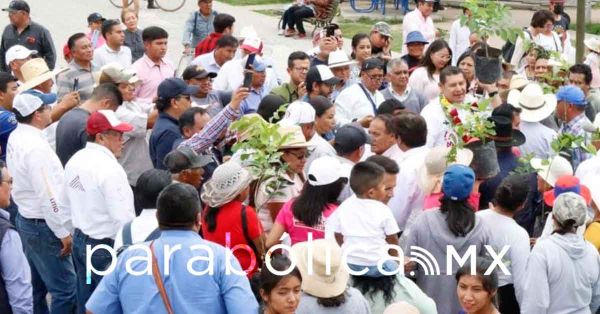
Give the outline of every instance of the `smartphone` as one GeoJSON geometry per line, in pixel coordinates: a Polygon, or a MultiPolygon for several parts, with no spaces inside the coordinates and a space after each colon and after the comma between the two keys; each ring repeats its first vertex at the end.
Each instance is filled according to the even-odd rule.
{"type": "Polygon", "coordinates": [[[74,78],[73,84],[73,88],[72,91],[78,91],[79,85],[79,78],[74,78]]]}
{"type": "Polygon", "coordinates": [[[246,71],[244,74],[244,76],[243,87],[250,88],[252,82],[253,76],[253,72],[251,71],[246,71]]]}
{"type": "Polygon", "coordinates": [[[327,29],[326,33],[326,37],[334,37],[335,35],[335,28],[331,26],[328,26],[327,29]]]}
{"type": "Polygon", "coordinates": [[[247,61],[246,62],[245,69],[249,69],[248,70],[252,69],[250,65],[252,65],[254,62],[256,54],[255,53],[251,53],[253,54],[248,55],[247,61]]]}

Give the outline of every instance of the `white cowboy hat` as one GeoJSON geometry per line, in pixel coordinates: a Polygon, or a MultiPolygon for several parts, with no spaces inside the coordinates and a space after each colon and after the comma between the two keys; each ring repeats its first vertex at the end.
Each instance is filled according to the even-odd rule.
{"type": "Polygon", "coordinates": [[[339,49],[334,51],[329,54],[328,63],[328,67],[331,68],[335,68],[337,67],[353,65],[357,63],[355,60],[350,60],[347,55],[343,50],[339,49]]]}
{"type": "Polygon", "coordinates": [[[558,179],[559,178],[566,175],[573,175],[573,169],[569,161],[563,157],[557,155],[555,156],[547,162],[539,158],[533,158],[530,160],[530,164],[536,171],[539,176],[550,185],[553,187],[558,179]]]}
{"type": "Polygon", "coordinates": [[[311,295],[320,298],[329,298],[341,295],[346,289],[349,278],[349,274],[347,273],[343,264],[342,251],[338,244],[334,240],[328,239],[320,239],[310,242],[301,242],[296,244],[292,247],[298,268],[302,275],[302,290],[311,295]],[[309,261],[309,251],[312,251],[312,257],[309,261]],[[312,268],[309,273],[309,263],[312,263],[312,268]]]}
{"type": "Polygon", "coordinates": [[[523,109],[520,115],[522,121],[531,122],[538,122],[548,117],[554,112],[557,103],[556,96],[552,94],[544,94],[540,85],[536,83],[529,83],[522,91],[516,90],[511,90],[508,95],[507,102],[515,107],[523,109]]]}
{"type": "Polygon", "coordinates": [[[595,52],[600,53],[600,39],[596,38],[590,38],[584,40],[584,45],[589,49],[595,52]]]}
{"type": "Polygon", "coordinates": [[[417,183],[421,190],[426,195],[436,192],[436,187],[441,188],[441,181],[447,167],[452,164],[459,164],[469,166],[473,158],[473,152],[468,149],[457,149],[456,161],[452,163],[447,162],[446,158],[451,149],[450,147],[438,146],[431,149],[426,155],[424,163],[419,170],[419,179],[417,183]]]}
{"type": "Polygon", "coordinates": [[[67,68],[56,69],[52,72],[48,67],[44,59],[40,58],[35,58],[28,61],[22,65],[21,70],[24,80],[23,84],[18,87],[18,91],[22,92],[33,88],[48,80],[53,79],[58,74],[69,69],[67,68]]]}
{"type": "Polygon", "coordinates": [[[520,89],[526,86],[529,82],[529,81],[524,75],[520,75],[518,74],[512,76],[509,87],[510,90],[516,89],[520,89]]]}

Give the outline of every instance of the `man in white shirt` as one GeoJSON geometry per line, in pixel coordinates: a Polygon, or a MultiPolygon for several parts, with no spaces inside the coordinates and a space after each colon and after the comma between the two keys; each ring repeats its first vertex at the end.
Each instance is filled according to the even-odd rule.
{"type": "Polygon", "coordinates": [[[32,271],[34,304],[37,310],[48,312],[46,297],[48,291],[52,297],[50,313],[71,313],[75,307],[76,279],[73,263],[70,255],[72,246],[70,209],[61,197],[63,191],[64,173],[59,159],[46,140],[41,131],[51,123],[49,104],[56,102],[56,95],[27,91],[16,96],[13,103],[13,111],[19,124],[10,136],[7,145],[7,165],[13,175],[13,198],[18,207],[18,214],[16,218],[16,226],[23,243],[23,248],[32,271]]]}
{"type": "Polygon", "coordinates": [[[129,68],[132,64],[132,56],[130,48],[124,45],[125,37],[123,26],[118,20],[107,20],[103,22],[102,29],[102,36],[106,39],[106,44],[94,50],[93,58],[92,62],[97,69],[107,64],[116,62],[125,68],[129,68]]]}
{"type": "Polygon", "coordinates": [[[237,39],[230,35],[224,35],[217,40],[215,50],[209,53],[204,54],[197,57],[189,64],[192,65],[200,65],[210,73],[210,72],[218,74],[225,63],[233,59],[235,55],[236,50],[239,44],[237,39]]]}
{"type": "Polygon", "coordinates": [[[396,143],[395,127],[393,117],[394,116],[387,114],[376,116],[370,124],[368,131],[371,139],[371,152],[376,155],[382,155],[396,161],[400,159],[403,153],[396,143]]]}
{"type": "Polygon", "coordinates": [[[89,258],[94,270],[104,271],[111,264],[112,256],[108,251],[100,249],[94,252],[94,248],[98,245],[104,245],[113,246],[115,237],[120,228],[135,217],[133,193],[127,179],[127,175],[116,159],[121,156],[123,133],[133,130],[132,125],[119,121],[113,110],[100,110],[91,114],[87,122],[86,129],[88,140],[87,146],[74,154],[65,166],[65,176],[64,185],[65,199],[71,208],[76,208],[72,213],[74,231],[73,240],[73,259],[77,276],[77,300],[79,312],[84,314],[85,304],[100,281],[103,277],[91,270],[91,274],[86,263],[89,258]],[[92,256],[88,258],[86,248],[89,244],[92,256]]]}
{"type": "Polygon", "coordinates": [[[156,216],[156,202],[161,191],[167,186],[172,183],[171,174],[164,170],[154,169],[150,169],[141,174],[136,183],[137,194],[139,197],[139,204],[143,209],[140,215],[130,222],[125,224],[118,232],[114,244],[114,249],[117,250],[121,247],[152,240],[159,237],[160,233],[158,230],[158,222],[156,216]],[[150,234],[154,237],[149,238],[150,234]]]}
{"type": "MultiPolygon", "coordinates": [[[[431,15],[433,11],[434,0],[418,0],[417,5],[417,9],[412,11],[404,16],[403,23],[403,38],[402,42],[406,42],[408,34],[413,31],[420,31],[427,40],[430,43],[434,41],[438,35],[431,15]]],[[[401,55],[405,55],[408,53],[406,45],[403,45],[401,55]]],[[[424,48],[427,49],[428,45],[424,48]]]]}
{"type": "Polygon", "coordinates": [[[360,81],[342,91],[337,97],[335,101],[336,107],[336,120],[341,124],[346,124],[351,122],[358,121],[366,128],[368,124],[362,122],[371,118],[376,115],[377,107],[384,101],[384,97],[378,90],[384,78],[384,64],[379,58],[369,58],[362,63],[360,81]]]}
{"type": "MultiPolygon", "coordinates": [[[[471,33],[467,25],[461,27],[461,17],[452,23],[449,35],[449,39],[448,43],[452,51],[452,66],[458,66],[458,60],[461,55],[469,48],[470,44],[470,40],[469,40],[471,33]]],[[[472,14],[470,10],[466,8],[463,8],[463,14],[470,18],[472,14]]]]}
{"type": "Polygon", "coordinates": [[[409,220],[414,220],[422,210],[425,196],[417,184],[419,175],[419,170],[423,165],[429,148],[425,146],[427,135],[427,125],[424,119],[420,116],[411,112],[403,112],[393,120],[397,142],[397,146],[403,153],[396,161],[400,169],[400,172],[397,177],[397,182],[393,197],[387,204],[391,209],[398,224],[401,231],[403,231],[410,227],[409,220]]]}

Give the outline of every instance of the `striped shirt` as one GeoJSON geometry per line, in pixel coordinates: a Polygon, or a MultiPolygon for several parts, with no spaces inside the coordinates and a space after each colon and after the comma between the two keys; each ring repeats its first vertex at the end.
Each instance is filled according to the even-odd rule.
{"type": "Polygon", "coordinates": [[[82,67],[73,60],[69,63],[68,70],[58,75],[56,79],[57,85],[57,91],[58,99],[60,99],[67,94],[75,90],[74,87],[76,78],[78,81],[76,91],[79,91],[81,102],[83,102],[90,98],[94,88],[93,67],[86,69],[82,67]]]}
{"type": "Polygon", "coordinates": [[[214,32],[210,34],[196,46],[195,51],[195,56],[197,56],[205,54],[211,52],[215,49],[217,42],[223,35],[222,33],[218,33],[214,32]]]}
{"type": "MultiPolygon", "coordinates": [[[[591,123],[585,115],[586,114],[582,113],[570,121],[564,124],[560,130],[559,129],[559,134],[564,133],[571,134],[575,136],[580,136],[584,138],[584,144],[590,144],[591,142],[590,134],[583,129],[583,125],[591,123]]],[[[591,154],[587,153],[582,149],[578,147],[572,149],[571,163],[575,171],[580,163],[593,156],[591,154]]]]}
{"type": "Polygon", "coordinates": [[[199,154],[213,155],[208,149],[218,140],[220,134],[235,120],[240,116],[240,111],[233,110],[229,104],[228,106],[208,122],[206,126],[199,132],[195,134],[190,138],[182,142],[179,147],[187,146],[195,150],[199,154]]]}

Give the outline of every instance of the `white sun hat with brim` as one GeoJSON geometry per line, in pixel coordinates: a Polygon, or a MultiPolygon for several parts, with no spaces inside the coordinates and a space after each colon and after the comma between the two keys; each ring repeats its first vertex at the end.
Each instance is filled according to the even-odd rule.
{"type": "Polygon", "coordinates": [[[600,53],[600,39],[596,38],[590,38],[584,40],[584,45],[589,49],[597,53],[600,53]]]}
{"type": "Polygon", "coordinates": [[[508,95],[507,102],[513,106],[522,109],[520,116],[521,120],[528,122],[538,122],[550,116],[555,110],[557,104],[557,100],[555,94],[544,94],[541,86],[536,83],[529,83],[522,91],[516,90],[511,90],[508,95]]]}
{"type": "Polygon", "coordinates": [[[436,187],[441,189],[441,182],[445,171],[448,166],[454,164],[459,164],[469,166],[473,158],[473,152],[468,149],[457,149],[456,161],[452,163],[447,163],[447,157],[451,149],[450,147],[438,146],[433,148],[427,153],[423,164],[419,170],[419,179],[417,183],[421,190],[427,195],[436,192],[436,187]]]}
{"type": "Polygon", "coordinates": [[[212,177],[203,186],[201,197],[202,201],[207,205],[211,207],[219,207],[230,202],[249,186],[255,177],[238,163],[230,160],[218,166],[213,173],[212,177]]]}
{"type": "Polygon", "coordinates": [[[44,59],[40,58],[35,58],[28,61],[21,66],[21,70],[23,77],[23,84],[18,87],[18,91],[21,92],[31,89],[43,83],[48,80],[54,79],[56,75],[65,71],[69,68],[54,69],[56,70],[51,71],[47,65],[44,59]]]}
{"type": "Polygon", "coordinates": [[[310,242],[302,242],[295,244],[292,248],[297,265],[302,275],[302,290],[308,294],[320,298],[331,298],[341,295],[346,290],[349,279],[349,275],[345,268],[344,261],[342,257],[342,251],[339,245],[333,239],[320,239],[310,242]],[[312,263],[312,267],[309,267],[309,263],[312,263]]]}
{"type": "Polygon", "coordinates": [[[354,65],[358,63],[354,60],[351,60],[346,53],[346,52],[341,49],[339,49],[330,53],[328,59],[328,67],[331,68],[354,65]]]}
{"type": "Polygon", "coordinates": [[[536,171],[539,176],[548,184],[553,187],[558,179],[566,175],[573,175],[573,169],[570,162],[563,157],[557,155],[548,161],[538,158],[533,158],[530,160],[530,164],[536,171]]]}

